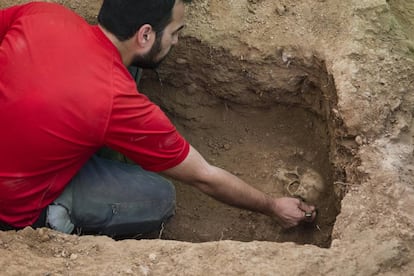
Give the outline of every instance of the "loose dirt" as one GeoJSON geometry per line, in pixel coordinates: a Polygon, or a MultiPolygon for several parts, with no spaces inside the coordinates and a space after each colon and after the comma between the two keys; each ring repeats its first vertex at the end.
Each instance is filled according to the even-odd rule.
{"type": "MultiPolygon", "coordinates": [[[[47,229],[0,232],[0,265],[4,275],[237,275],[411,275],[414,270],[414,185],[413,139],[414,135],[414,2],[407,0],[395,1],[369,0],[365,1],[315,0],[288,1],[256,0],[225,1],[221,0],[195,0],[187,9],[187,26],[179,44],[158,72],[146,71],[138,87],[165,110],[180,131],[210,162],[235,174],[254,186],[274,196],[297,195],[316,205],[319,212],[315,223],[284,231],[270,218],[226,206],[181,183],[175,183],[177,191],[177,214],[159,235],[161,239],[115,241],[107,237],[64,235],[47,229]]],[[[59,1],[75,10],[89,21],[94,23],[100,1],[59,1]]],[[[1,8],[26,1],[2,0],[1,8]]]]}

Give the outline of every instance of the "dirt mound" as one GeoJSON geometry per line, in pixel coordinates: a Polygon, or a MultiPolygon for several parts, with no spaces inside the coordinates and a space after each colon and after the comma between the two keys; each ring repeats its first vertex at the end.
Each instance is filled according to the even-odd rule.
{"type": "MultiPolygon", "coordinates": [[[[414,153],[414,90],[414,3],[410,1],[369,0],[365,1],[315,0],[288,1],[256,0],[225,1],[221,0],[195,0],[188,8],[187,27],[179,45],[158,72],[145,72],[140,89],[163,108],[184,135],[210,162],[226,169],[271,195],[300,195],[318,206],[319,216],[315,224],[302,226],[285,232],[269,218],[225,206],[182,184],[176,182],[178,202],[176,218],[164,229],[160,239],[114,241],[106,237],[70,236],[43,229],[35,231],[29,228],[18,232],[0,232],[0,247],[2,274],[61,275],[115,275],[238,275],[304,275],[411,275],[414,268],[414,213],[414,153]],[[310,178],[323,179],[324,187],[313,187],[313,194],[302,192],[310,178]]],[[[60,1],[93,22],[101,1],[60,1]]],[[[3,0],[1,8],[19,1],[3,0]]]]}

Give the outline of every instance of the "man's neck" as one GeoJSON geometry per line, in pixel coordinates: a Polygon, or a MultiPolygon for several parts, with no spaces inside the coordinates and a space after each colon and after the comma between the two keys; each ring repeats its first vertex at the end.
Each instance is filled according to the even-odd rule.
{"type": "Polygon", "coordinates": [[[130,51],[128,45],[128,40],[126,41],[121,41],[114,35],[108,31],[103,27],[101,25],[97,25],[105,35],[114,45],[118,50],[121,56],[123,64],[128,67],[132,62],[133,56],[130,51]]]}

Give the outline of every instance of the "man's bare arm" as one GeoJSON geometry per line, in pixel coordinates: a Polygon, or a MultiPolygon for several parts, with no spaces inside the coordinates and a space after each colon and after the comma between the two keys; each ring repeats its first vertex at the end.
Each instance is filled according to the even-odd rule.
{"type": "MultiPolygon", "coordinates": [[[[262,213],[276,218],[283,227],[287,228],[295,226],[305,219],[304,212],[313,212],[315,207],[308,206],[296,198],[273,198],[249,185],[239,178],[224,170],[211,165],[191,146],[190,152],[186,159],[179,165],[163,172],[167,175],[181,181],[196,187],[205,193],[222,202],[233,206],[262,213]]],[[[313,213],[312,220],[316,214],[313,213]]]]}

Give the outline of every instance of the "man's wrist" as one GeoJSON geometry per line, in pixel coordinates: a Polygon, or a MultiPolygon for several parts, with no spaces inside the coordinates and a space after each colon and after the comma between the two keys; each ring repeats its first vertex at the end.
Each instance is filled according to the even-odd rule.
{"type": "Polygon", "coordinates": [[[272,217],[278,215],[278,199],[267,195],[266,198],[266,209],[264,213],[265,214],[272,217]]]}

